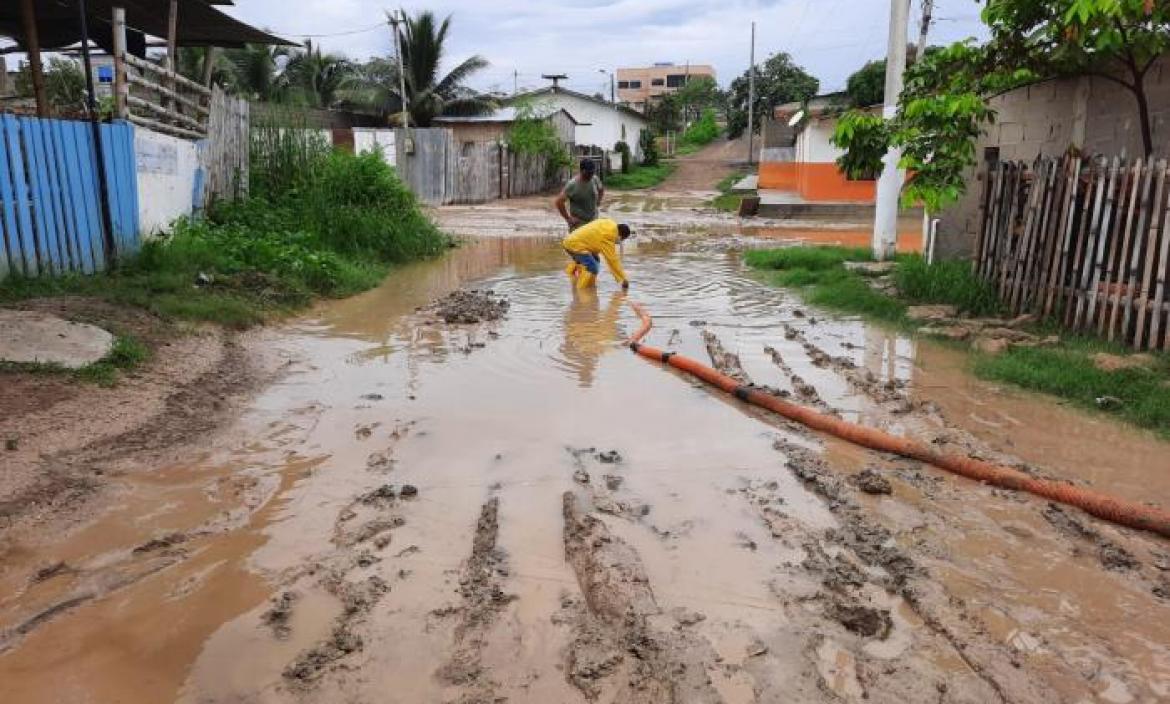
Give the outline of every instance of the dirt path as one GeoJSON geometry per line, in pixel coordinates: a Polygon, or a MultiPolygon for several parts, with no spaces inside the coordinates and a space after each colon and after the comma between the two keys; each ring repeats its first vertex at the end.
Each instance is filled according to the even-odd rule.
{"type": "Polygon", "coordinates": [[[673,192],[714,191],[718,182],[736,170],[735,164],[747,161],[747,137],[735,140],[728,140],[721,137],[694,154],[678,157],[674,161],[677,169],[654,191],[673,192]]]}
{"type": "MultiPolygon", "coordinates": [[[[147,457],[122,468],[116,500],[72,530],[12,540],[0,570],[0,701],[39,702],[660,702],[1154,702],[1170,695],[1170,549],[1166,543],[1029,497],[984,487],[907,460],[863,450],[742,405],[629,353],[619,342],[636,325],[623,296],[606,278],[597,293],[573,294],[565,284],[555,238],[485,238],[435,262],[402,268],[375,292],[328,304],[271,334],[264,344],[288,364],[230,427],[177,456],[147,457]],[[449,310],[428,305],[461,288],[491,290],[496,296],[463,293],[449,310]]],[[[656,316],[652,342],[855,421],[1142,500],[1170,502],[1165,446],[1153,437],[969,378],[957,353],[852,320],[826,316],[744,274],[739,249],[756,242],[747,234],[687,230],[685,212],[670,211],[625,254],[637,297],[656,316]]],[[[479,212],[477,221],[506,232],[512,220],[539,223],[543,209],[479,212]]],[[[466,225],[468,208],[439,213],[466,225]]]]}

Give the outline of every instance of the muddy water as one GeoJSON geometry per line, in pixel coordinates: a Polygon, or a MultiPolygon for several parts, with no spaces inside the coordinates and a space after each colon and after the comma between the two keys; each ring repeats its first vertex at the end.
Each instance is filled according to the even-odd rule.
{"type": "MultiPolygon", "coordinates": [[[[599,292],[573,294],[559,271],[563,256],[553,241],[531,238],[480,240],[437,262],[404,268],[369,294],[324,306],[282,332],[275,344],[290,360],[288,375],[263,394],[227,438],[193,460],[125,479],[125,500],[101,522],[66,540],[22,547],[1,574],[0,700],[6,701],[234,702],[239,701],[585,701],[584,691],[566,678],[566,657],[583,639],[570,614],[584,579],[565,560],[563,493],[574,492],[636,556],[659,608],[700,614],[682,621],[714,656],[695,656],[722,701],[946,699],[988,701],[988,680],[1017,694],[1009,700],[1038,701],[999,669],[1023,671],[1068,700],[1142,701],[1170,695],[1170,618],[1150,591],[1151,555],[1166,546],[1094,524],[1103,537],[1127,545],[1143,566],[1123,572],[1103,570],[1091,544],[1053,529],[1040,502],[1011,497],[786,426],[629,354],[619,343],[635,324],[622,295],[605,276],[599,292]],[[835,556],[851,554],[830,537],[843,518],[787,470],[776,442],[817,452],[842,476],[877,465],[893,478],[895,497],[857,501],[967,609],[937,615],[867,583],[858,592],[892,614],[891,633],[882,640],[861,640],[821,613],[828,594],[804,567],[813,541],[835,556]],[[506,320],[483,326],[449,329],[415,308],[468,283],[492,289],[512,302],[506,320]],[[484,540],[483,508],[498,505],[498,523],[483,554],[491,577],[467,572],[484,540]],[[357,498],[385,484],[417,486],[417,498],[383,501],[357,498]],[[923,623],[971,615],[984,625],[978,634],[923,623]],[[69,567],[33,584],[29,574],[58,560],[69,567]],[[586,448],[620,453],[620,462],[603,462],[586,448]],[[289,607],[273,617],[271,598],[284,594],[289,607]],[[474,585],[490,578],[486,599],[474,585]]],[[[964,443],[1144,499],[1170,500],[1170,486],[1149,476],[1166,449],[1147,436],[969,379],[954,354],[853,320],[827,317],[758,282],[741,269],[739,253],[712,239],[680,243],[654,241],[627,248],[633,292],[655,315],[654,343],[706,361],[702,331],[713,332],[753,381],[796,393],[799,380],[815,387],[820,403],[848,418],[907,434],[964,433],[964,443]],[[809,344],[936,403],[943,414],[892,414],[835,368],[814,365],[809,344]],[[1095,439],[1105,436],[1125,449],[1104,452],[1095,439]]]]}

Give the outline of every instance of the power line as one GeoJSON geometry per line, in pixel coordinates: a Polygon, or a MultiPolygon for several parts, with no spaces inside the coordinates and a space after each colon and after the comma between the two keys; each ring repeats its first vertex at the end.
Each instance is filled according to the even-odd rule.
{"type": "Polygon", "coordinates": [[[364,33],[380,29],[384,29],[388,27],[388,21],[383,21],[376,24],[361,28],[328,33],[311,33],[289,32],[272,29],[268,29],[269,32],[281,36],[312,38],[324,38],[346,36],[364,33]]]}

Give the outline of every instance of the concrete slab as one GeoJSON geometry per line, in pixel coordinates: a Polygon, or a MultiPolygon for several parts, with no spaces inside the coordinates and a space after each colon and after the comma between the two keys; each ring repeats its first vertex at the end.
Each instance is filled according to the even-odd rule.
{"type": "Polygon", "coordinates": [[[754,174],[749,174],[734,184],[731,190],[733,192],[748,192],[756,190],[758,186],[758,175],[754,174]]]}
{"type": "Polygon", "coordinates": [[[98,361],[111,352],[115,341],[114,335],[103,329],[89,324],[71,322],[56,316],[40,312],[0,309],[0,360],[9,362],[58,364],[67,368],[76,369],[98,361]]]}

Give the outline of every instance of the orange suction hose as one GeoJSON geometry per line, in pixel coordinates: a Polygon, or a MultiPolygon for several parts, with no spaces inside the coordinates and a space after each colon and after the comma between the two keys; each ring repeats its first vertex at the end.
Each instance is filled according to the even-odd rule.
{"type": "Polygon", "coordinates": [[[787,401],[744,384],[691,358],[643,345],[642,340],[652,328],[652,319],[642,305],[631,301],[631,306],[640,318],[641,326],[627,342],[634,352],[648,359],[662,362],[696,377],[742,400],[774,412],[816,430],[836,436],[862,446],[919,460],[956,474],[1003,488],[1027,492],[1057,502],[1079,508],[1096,517],[1132,528],[1149,531],[1170,539],[1170,513],[1164,510],[1061,482],[1036,478],[1018,470],[966,456],[942,453],[923,443],[895,436],[877,429],[848,422],[787,401]]]}

